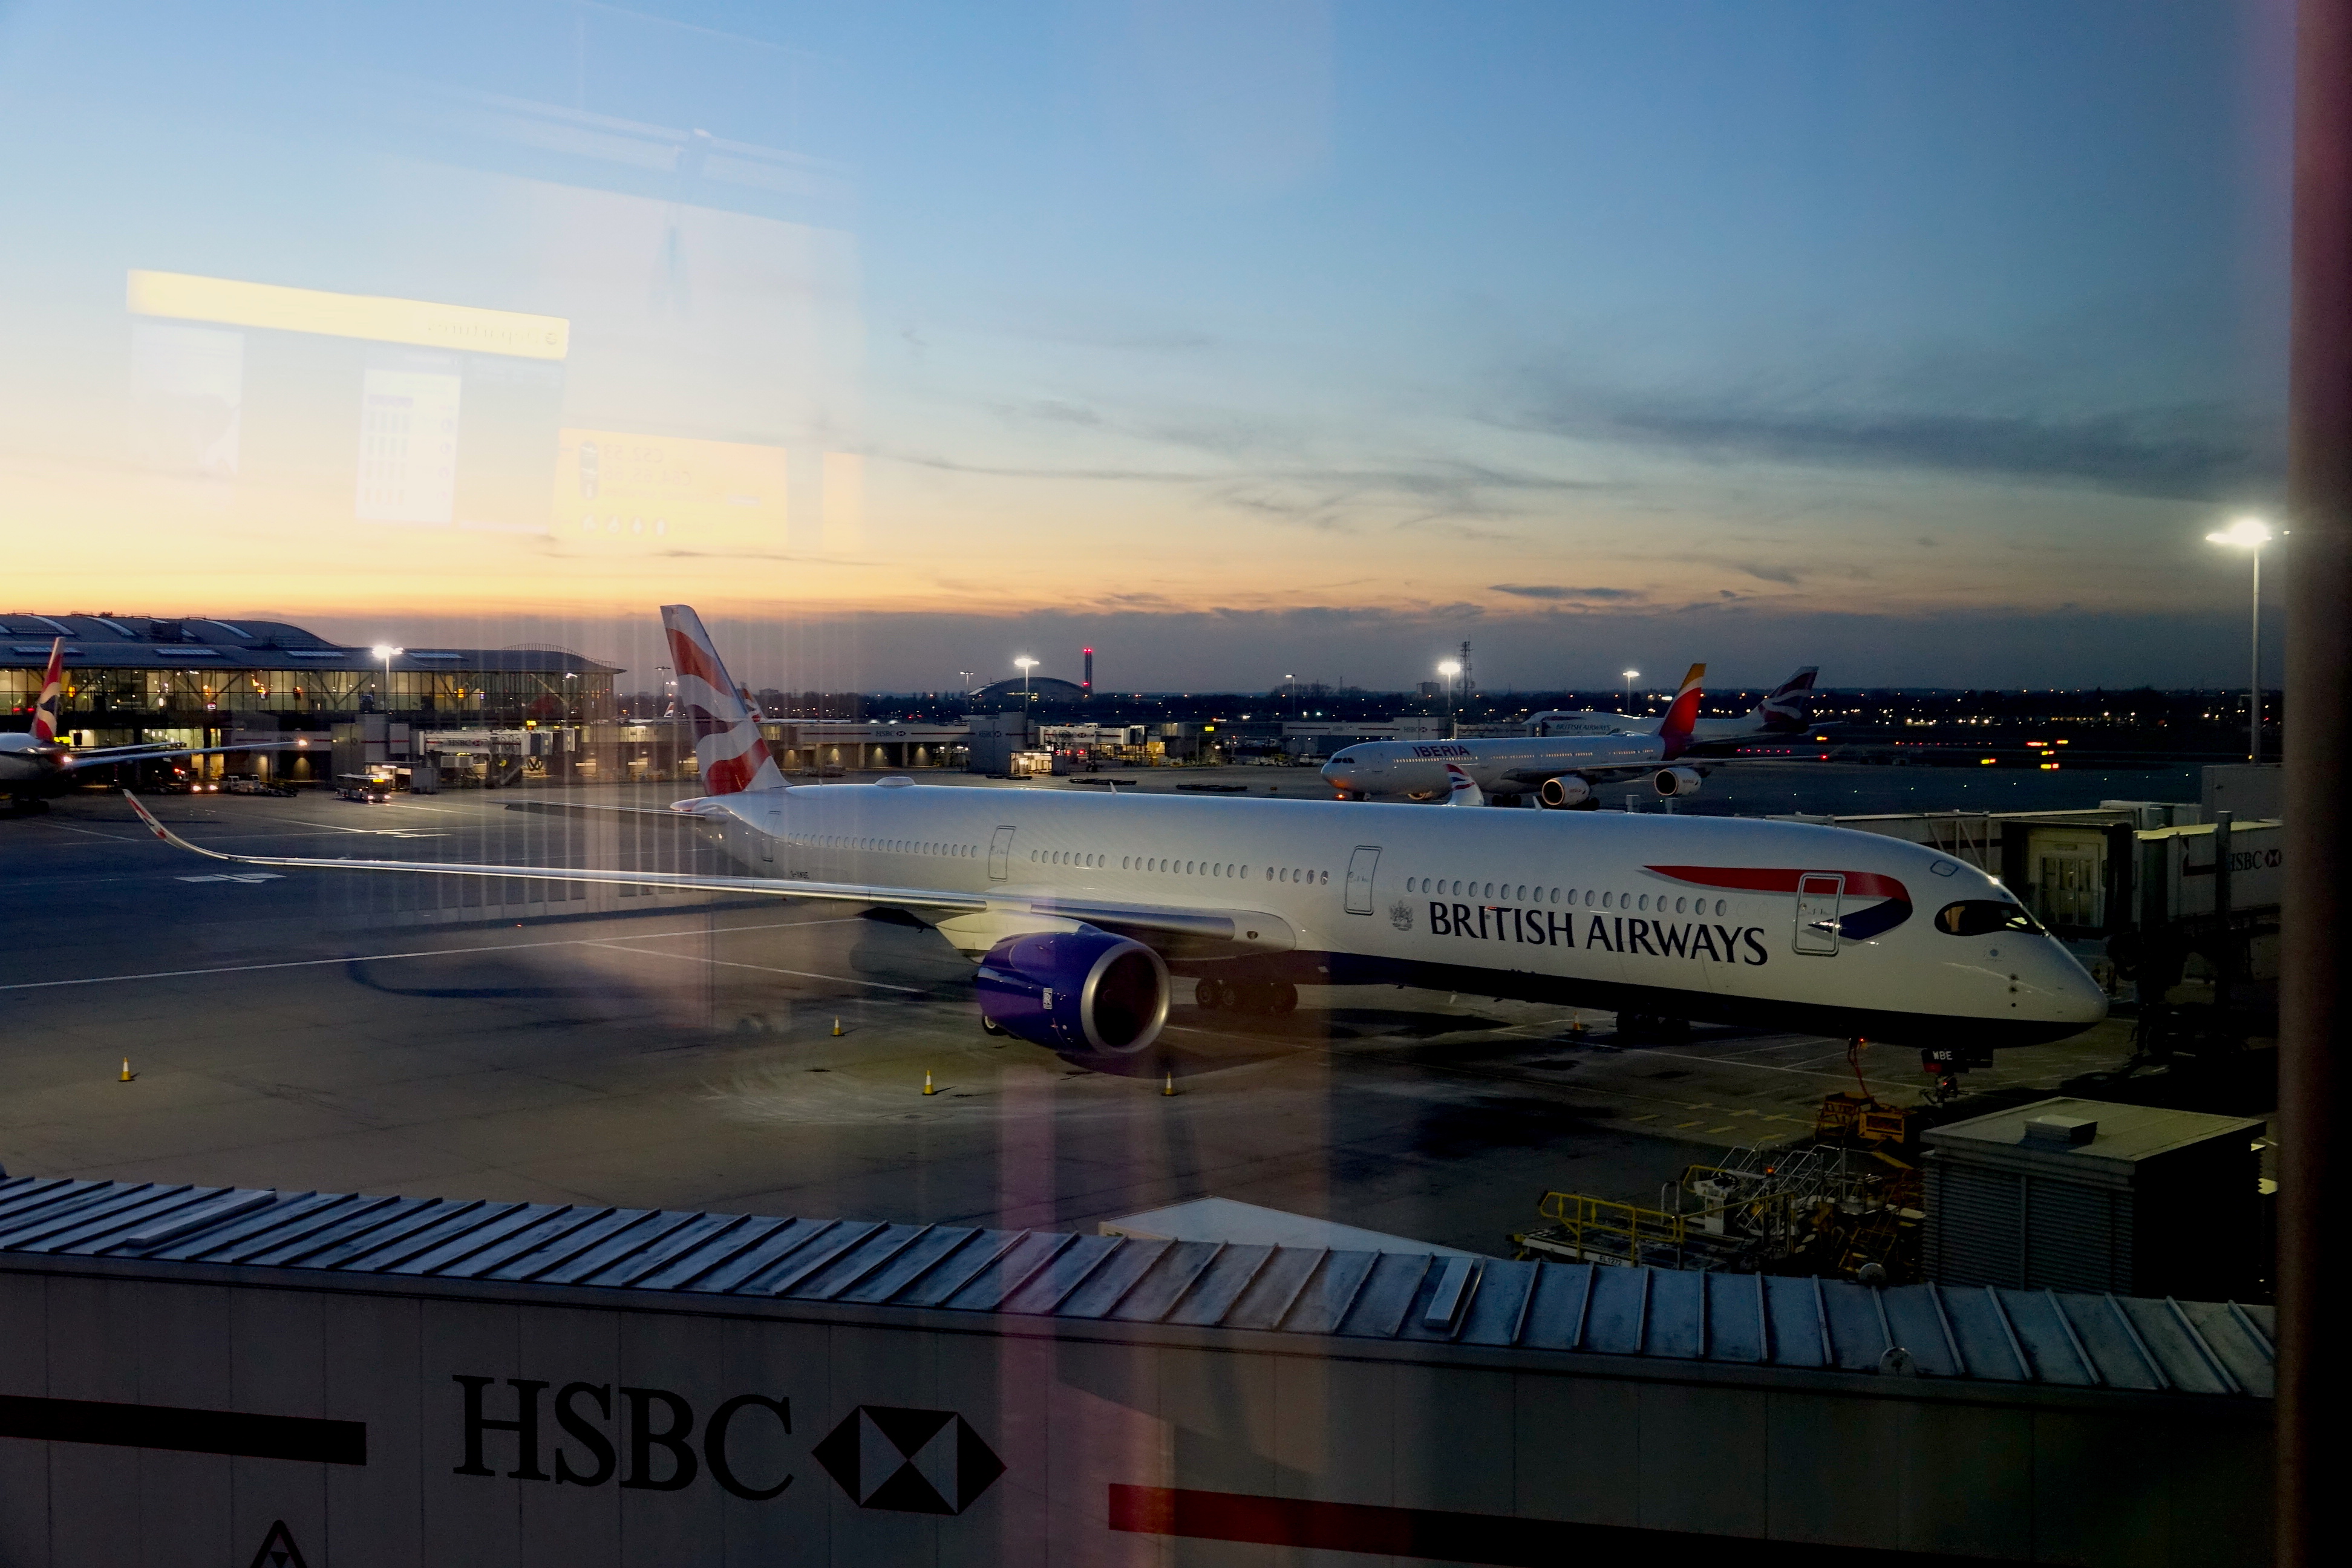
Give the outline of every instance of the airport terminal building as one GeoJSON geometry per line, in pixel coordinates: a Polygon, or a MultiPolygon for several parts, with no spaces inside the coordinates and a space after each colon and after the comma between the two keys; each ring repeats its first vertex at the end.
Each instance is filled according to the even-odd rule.
{"type": "Polygon", "coordinates": [[[0,700],[16,729],[27,724],[55,640],[65,639],[65,697],[60,729],[80,745],[102,745],[167,740],[205,746],[257,731],[327,731],[369,714],[430,729],[585,723],[612,718],[615,668],[552,647],[406,648],[383,660],[370,647],[339,645],[299,626],[275,621],[111,615],[0,613],[0,700]]]}

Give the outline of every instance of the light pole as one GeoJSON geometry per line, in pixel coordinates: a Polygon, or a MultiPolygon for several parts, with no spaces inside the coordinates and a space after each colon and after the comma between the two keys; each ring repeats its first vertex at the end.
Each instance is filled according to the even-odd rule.
{"type": "Polygon", "coordinates": [[[1622,672],[1625,682],[1626,704],[1630,710],[1632,700],[1633,682],[1640,677],[1638,669],[1629,668],[1622,672]]]}
{"type": "Polygon", "coordinates": [[[1025,712],[1031,698],[1030,672],[1040,660],[1025,656],[1016,657],[1013,661],[1022,670],[1024,686],[1023,689],[1025,712]]]}
{"type": "Polygon", "coordinates": [[[1449,659],[1442,662],[1437,667],[1437,670],[1444,679],[1448,718],[1452,720],[1454,713],[1454,691],[1455,679],[1461,674],[1462,667],[1458,661],[1449,659]]]}
{"type": "Polygon", "coordinates": [[[2258,764],[2262,759],[2262,708],[2260,632],[2260,551],[2273,536],[2268,526],[2257,518],[2239,518],[2229,529],[2207,534],[2208,542],[2247,549],[2252,558],[2252,569],[2249,736],[2251,761],[2258,764]]]}
{"type": "Polygon", "coordinates": [[[379,643],[372,650],[373,657],[383,664],[384,671],[383,692],[382,710],[388,716],[391,710],[391,664],[394,658],[404,652],[404,648],[379,643]]]}

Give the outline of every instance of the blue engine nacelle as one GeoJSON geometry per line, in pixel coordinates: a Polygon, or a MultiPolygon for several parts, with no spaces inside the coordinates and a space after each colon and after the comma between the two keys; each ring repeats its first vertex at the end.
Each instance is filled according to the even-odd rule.
{"type": "Polygon", "coordinates": [[[983,1018],[994,1028],[1057,1051],[1085,1051],[1125,1055],[1141,1052],[1155,1041],[1165,1024],[1171,996],[1169,973],[1159,954],[1142,944],[1088,926],[1074,931],[1023,934],[997,943],[982,961],[974,981],[983,1018]]]}

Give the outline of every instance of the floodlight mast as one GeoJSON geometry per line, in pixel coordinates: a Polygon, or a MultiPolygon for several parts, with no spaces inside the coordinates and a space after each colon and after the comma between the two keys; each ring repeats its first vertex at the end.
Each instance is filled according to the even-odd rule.
{"type": "Polygon", "coordinates": [[[2260,567],[2262,547],[2274,537],[2266,523],[2257,518],[2246,517],[2236,520],[2229,529],[2208,533],[2208,542],[2246,549],[2252,558],[2252,569],[2249,738],[2249,757],[2253,763],[2261,763],[2263,751],[2261,728],[2263,707],[2261,679],[2260,611],[2261,601],[2260,567]]]}
{"type": "Polygon", "coordinates": [[[383,665],[384,675],[381,708],[387,716],[391,711],[391,666],[393,658],[406,651],[403,647],[380,643],[372,648],[372,655],[383,665]]]}

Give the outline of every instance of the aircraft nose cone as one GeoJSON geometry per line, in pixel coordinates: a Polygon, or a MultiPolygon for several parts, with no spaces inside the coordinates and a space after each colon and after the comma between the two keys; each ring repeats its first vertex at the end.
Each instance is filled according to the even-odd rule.
{"type": "Polygon", "coordinates": [[[2101,986],[2083,967],[2069,957],[2068,967],[2072,972],[2059,990],[2060,1016],[2066,1021],[2077,1023],[2086,1028],[2104,1020],[2109,1010],[2108,998],[2101,986]]]}
{"type": "Polygon", "coordinates": [[[1353,770],[1351,765],[1336,759],[1326,763],[1320,772],[1321,776],[1328,783],[1338,787],[1349,787],[1353,778],[1353,770]]]}

